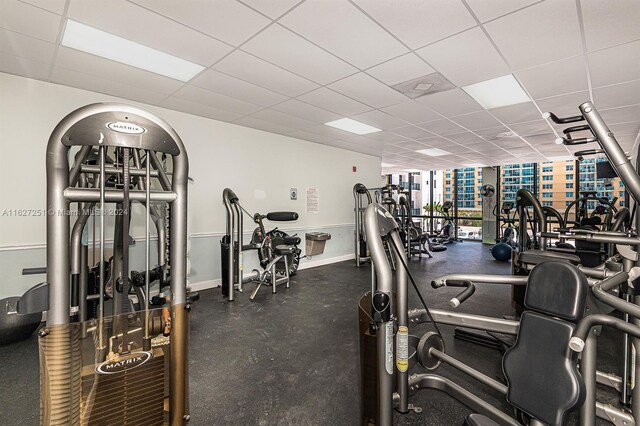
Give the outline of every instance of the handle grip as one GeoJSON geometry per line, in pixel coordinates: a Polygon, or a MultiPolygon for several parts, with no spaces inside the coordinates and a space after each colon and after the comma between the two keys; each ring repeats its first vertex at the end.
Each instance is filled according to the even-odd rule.
{"type": "Polygon", "coordinates": [[[545,119],[551,119],[554,123],[559,124],[563,124],[577,122],[585,120],[585,119],[582,115],[569,117],[561,118],[555,115],[554,113],[550,112],[546,112],[541,116],[545,119]]]}
{"type": "Polygon", "coordinates": [[[280,211],[282,212],[273,212],[267,213],[266,218],[271,221],[293,221],[297,220],[299,216],[298,213],[294,212],[280,211]]]}
{"type": "Polygon", "coordinates": [[[459,294],[454,298],[451,299],[449,303],[451,307],[456,308],[474,294],[475,290],[475,286],[470,282],[467,282],[468,286],[459,294]]]}

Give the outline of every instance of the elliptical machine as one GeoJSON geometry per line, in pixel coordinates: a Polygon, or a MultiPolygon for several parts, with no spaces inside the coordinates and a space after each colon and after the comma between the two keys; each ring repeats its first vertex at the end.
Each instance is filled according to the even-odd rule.
{"type": "Polygon", "coordinates": [[[438,244],[449,244],[453,242],[461,242],[462,240],[456,238],[455,233],[455,225],[451,216],[450,211],[454,204],[450,201],[446,201],[441,205],[436,205],[436,211],[441,214],[444,218],[444,223],[442,227],[439,232],[435,235],[431,235],[431,242],[438,244]]]}

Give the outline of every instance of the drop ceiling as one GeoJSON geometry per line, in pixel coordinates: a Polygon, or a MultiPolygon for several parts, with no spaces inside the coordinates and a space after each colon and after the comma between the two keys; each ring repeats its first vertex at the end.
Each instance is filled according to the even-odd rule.
{"type": "Polygon", "coordinates": [[[167,0],[0,0],[0,72],[8,73],[94,91],[380,157],[389,171],[408,169],[434,170],[474,163],[489,165],[548,160],[570,155],[570,150],[553,142],[560,129],[540,118],[543,111],[575,115],[578,104],[591,99],[599,109],[625,149],[630,150],[639,135],[640,123],[640,2],[633,0],[491,0],[218,0],[179,2],[167,0]],[[204,66],[206,70],[185,83],[59,45],[67,18],[204,66]],[[512,73],[533,101],[487,110],[468,96],[460,87],[512,73]],[[436,72],[456,86],[451,90],[411,99],[391,87],[436,72]],[[347,117],[379,128],[383,131],[360,136],[327,126],[323,123],[347,117]],[[447,151],[447,155],[427,156],[415,151],[434,149],[447,151]]]}

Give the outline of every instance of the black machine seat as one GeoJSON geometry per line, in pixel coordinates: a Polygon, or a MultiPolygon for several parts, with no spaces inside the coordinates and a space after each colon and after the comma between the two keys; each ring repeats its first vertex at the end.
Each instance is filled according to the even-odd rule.
{"type": "Polygon", "coordinates": [[[519,335],[516,343],[503,357],[503,368],[508,384],[508,402],[548,425],[561,425],[567,412],[581,405],[584,400],[584,382],[577,369],[577,356],[569,347],[569,341],[575,328],[575,324],[534,312],[526,311],[521,318],[519,335]]]}
{"type": "Polygon", "coordinates": [[[296,249],[294,246],[290,245],[278,245],[274,247],[274,253],[277,255],[287,255],[292,254],[294,253],[296,249]]]}
{"type": "Polygon", "coordinates": [[[498,426],[500,425],[487,417],[476,413],[468,415],[465,419],[464,426],[498,426]]]}
{"type": "Polygon", "coordinates": [[[569,348],[569,341],[575,328],[575,324],[584,316],[589,288],[586,277],[574,266],[562,260],[551,260],[542,263],[534,268],[529,276],[525,298],[525,305],[529,310],[522,315],[516,343],[503,357],[503,370],[508,383],[507,399],[511,404],[535,418],[549,425],[562,425],[567,413],[581,405],[584,400],[584,383],[577,367],[577,354],[569,348]]]}
{"type": "Polygon", "coordinates": [[[528,250],[518,254],[519,259],[519,263],[536,265],[549,260],[562,260],[567,261],[572,264],[577,265],[581,263],[581,259],[576,254],[553,251],[528,250]]]}
{"type": "Polygon", "coordinates": [[[301,242],[301,238],[296,236],[285,236],[283,239],[283,241],[285,245],[299,245],[301,242]]]}
{"type": "MultiPolygon", "coordinates": [[[[508,386],[507,400],[512,405],[543,423],[554,426],[562,425],[568,412],[581,406],[584,401],[584,382],[577,366],[577,354],[570,349],[569,342],[578,321],[584,316],[589,288],[586,276],[570,263],[562,260],[548,260],[537,265],[529,275],[524,303],[528,310],[522,314],[516,343],[503,356],[503,370],[508,386]]],[[[465,426],[493,426],[497,424],[483,415],[473,414],[465,419],[465,426]]]]}

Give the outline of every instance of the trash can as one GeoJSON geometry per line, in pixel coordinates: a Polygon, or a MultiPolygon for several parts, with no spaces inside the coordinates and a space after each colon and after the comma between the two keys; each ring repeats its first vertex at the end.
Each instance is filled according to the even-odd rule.
{"type": "Polygon", "coordinates": [[[327,240],[331,239],[331,234],[328,233],[318,232],[305,233],[306,246],[306,250],[305,255],[309,256],[313,256],[321,254],[324,252],[325,244],[327,240]]]}

